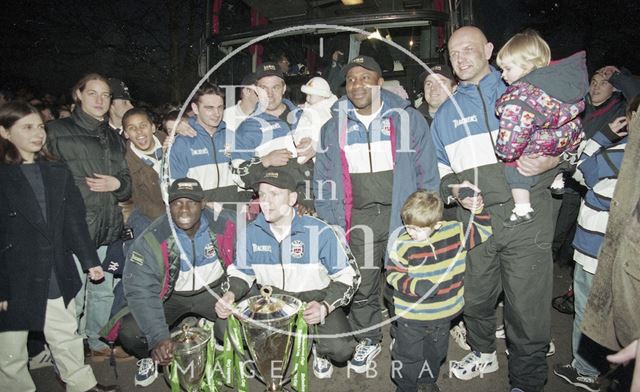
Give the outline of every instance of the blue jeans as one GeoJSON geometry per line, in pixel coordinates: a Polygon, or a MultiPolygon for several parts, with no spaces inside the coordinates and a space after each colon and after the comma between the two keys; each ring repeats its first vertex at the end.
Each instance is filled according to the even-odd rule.
{"type": "MultiPolygon", "coordinates": [[[[76,306],[78,322],[78,333],[87,337],[90,349],[96,351],[103,350],[109,346],[100,340],[100,330],[108,323],[114,297],[113,288],[117,282],[111,273],[104,273],[105,277],[103,281],[97,284],[92,282],[87,282],[86,273],[80,270],[80,275],[83,285],[76,297],[76,306]]],[[[107,246],[102,246],[97,249],[99,260],[103,261],[106,256],[107,246]]]]}
{"type": "Polygon", "coordinates": [[[593,275],[583,269],[582,265],[575,263],[573,287],[574,297],[574,306],[575,312],[572,336],[572,350],[573,358],[572,365],[581,375],[590,376],[599,376],[599,371],[584,355],[591,350],[586,350],[579,348],[589,344],[586,337],[581,332],[581,324],[586,306],[587,301],[592,285],[593,275]]]}

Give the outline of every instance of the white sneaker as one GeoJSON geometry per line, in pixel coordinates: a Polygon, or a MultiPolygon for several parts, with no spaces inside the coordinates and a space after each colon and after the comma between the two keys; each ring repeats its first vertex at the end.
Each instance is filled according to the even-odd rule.
{"type": "Polygon", "coordinates": [[[314,374],[318,379],[324,379],[331,378],[333,371],[333,367],[330,361],[324,358],[318,356],[316,351],[316,347],[314,344],[312,348],[313,358],[313,366],[312,366],[314,374]]]}
{"type": "Polygon", "coordinates": [[[379,343],[374,343],[368,338],[361,341],[356,347],[354,355],[352,359],[348,362],[348,366],[356,373],[361,374],[365,373],[369,367],[370,364],[374,359],[381,351],[381,347],[379,343]]]}
{"type": "Polygon", "coordinates": [[[555,345],[552,340],[549,344],[549,346],[548,350],[546,354],[547,357],[553,356],[554,355],[556,351],[555,345]]]}
{"type": "Polygon", "coordinates": [[[466,351],[470,351],[471,349],[467,342],[467,333],[466,328],[463,321],[460,321],[458,325],[456,325],[450,330],[450,334],[454,340],[462,349],[466,351]]]}
{"type": "Polygon", "coordinates": [[[143,358],[137,362],[138,368],[134,381],[135,385],[145,387],[150,385],[154,382],[158,375],[157,366],[156,362],[151,358],[143,358]]]}
{"type": "Polygon", "coordinates": [[[33,370],[54,365],[53,362],[53,358],[51,353],[47,345],[45,345],[43,351],[36,355],[30,358],[28,362],[28,369],[33,370]]]}
{"type": "Polygon", "coordinates": [[[495,337],[500,339],[504,339],[506,338],[505,327],[504,329],[504,324],[500,324],[502,325],[498,326],[495,332],[495,337]]]}
{"type": "MultiPolygon", "coordinates": [[[[548,358],[549,357],[554,355],[556,351],[555,345],[552,340],[549,344],[549,347],[547,353],[545,354],[548,358]]],[[[510,355],[508,348],[504,350],[507,357],[510,355]]]]}
{"type": "Polygon", "coordinates": [[[499,368],[497,357],[495,351],[488,354],[473,351],[467,355],[460,361],[452,361],[450,365],[450,372],[457,378],[463,380],[469,380],[479,376],[482,378],[484,374],[497,371],[499,368]]]}

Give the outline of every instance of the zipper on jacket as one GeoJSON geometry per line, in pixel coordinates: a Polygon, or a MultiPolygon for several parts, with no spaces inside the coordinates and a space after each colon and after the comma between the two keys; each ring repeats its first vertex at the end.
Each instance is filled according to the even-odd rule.
{"type": "Polygon", "coordinates": [[[216,168],[216,185],[215,189],[218,189],[220,186],[220,174],[217,159],[217,153],[215,145],[214,138],[215,132],[214,135],[210,135],[211,145],[212,143],[213,154],[214,164],[216,168]]]}
{"type": "Polygon", "coordinates": [[[367,136],[368,148],[368,152],[370,168],[370,173],[373,173],[372,161],[371,144],[370,137],[370,133],[368,129],[365,129],[365,132],[367,136]]]}
{"type": "Polygon", "coordinates": [[[484,116],[485,123],[491,143],[495,152],[495,143],[492,137],[491,133],[492,131],[489,124],[487,113],[486,106],[479,84],[477,85],[476,85],[482,105],[483,109],[483,118],[484,116]]]}
{"type": "Polygon", "coordinates": [[[285,271],[283,261],[282,262],[283,257],[282,253],[281,242],[278,242],[279,255],[280,263],[282,270],[282,290],[285,291],[285,271]]]}
{"type": "Polygon", "coordinates": [[[191,238],[192,250],[192,291],[195,291],[195,285],[196,261],[196,256],[195,239],[191,238]]]}

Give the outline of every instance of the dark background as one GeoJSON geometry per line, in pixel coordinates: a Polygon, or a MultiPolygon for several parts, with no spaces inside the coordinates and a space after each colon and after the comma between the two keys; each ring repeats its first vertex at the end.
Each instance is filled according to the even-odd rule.
{"type": "MultiPolygon", "coordinates": [[[[26,86],[39,98],[45,93],[68,96],[69,88],[84,74],[92,71],[125,80],[135,99],[157,104],[183,101],[198,80],[198,69],[205,67],[204,50],[208,36],[204,34],[206,15],[205,0],[118,0],[108,1],[84,0],[32,1],[3,0],[0,18],[0,87],[15,91],[26,86]]],[[[536,28],[550,44],[554,58],[560,58],[582,49],[587,50],[590,72],[608,63],[626,67],[636,74],[640,74],[640,1],[574,0],[477,0],[472,3],[474,20],[498,49],[510,36],[526,27],[536,28]]],[[[221,33],[250,28],[249,1],[224,0],[220,17],[221,33]]],[[[292,52],[300,44],[294,38],[281,40],[282,50],[292,52]]],[[[385,0],[365,0],[365,4],[382,4],[385,0]]],[[[287,0],[264,0],[264,4],[271,2],[287,0]]],[[[292,3],[306,2],[288,0],[292,3]]]]}

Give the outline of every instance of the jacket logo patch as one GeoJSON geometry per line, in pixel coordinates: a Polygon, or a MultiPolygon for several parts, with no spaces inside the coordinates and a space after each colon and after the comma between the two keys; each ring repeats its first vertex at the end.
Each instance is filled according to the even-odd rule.
{"type": "Polygon", "coordinates": [[[455,127],[459,127],[457,126],[463,125],[474,122],[478,123],[477,115],[472,115],[472,116],[461,118],[463,119],[459,119],[453,120],[454,126],[455,127]]]}
{"type": "Polygon", "coordinates": [[[295,240],[291,242],[291,256],[295,258],[302,258],[304,254],[304,244],[301,240],[295,240]]]}
{"type": "Polygon", "coordinates": [[[381,133],[386,136],[389,136],[391,132],[391,123],[390,119],[386,118],[382,120],[381,127],[381,133]]]}
{"type": "Polygon", "coordinates": [[[206,148],[203,148],[199,149],[191,149],[191,154],[192,156],[203,155],[208,155],[208,152],[206,148]]]}
{"type": "Polygon", "coordinates": [[[215,254],[216,254],[214,245],[211,243],[207,244],[204,249],[204,254],[205,258],[211,258],[215,256],[215,254]]]}
{"type": "Polygon", "coordinates": [[[252,248],[253,252],[272,252],[271,245],[260,245],[252,244],[252,248]]]}
{"type": "Polygon", "coordinates": [[[280,129],[281,127],[281,126],[278,122],[274,123],[264,127],[261,127],[261,131],[264,132],[272,131],[276,129],[280,129]]]}
{"type": "Polygon", "coordinates": [[[139,253],[135,251],[132,251],[130,258],[130,261],[141,266],[142,266],[144,261],[144,257],[139,253]]]}

